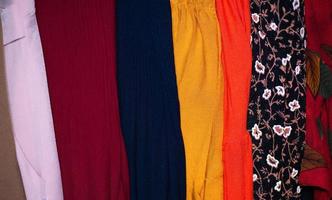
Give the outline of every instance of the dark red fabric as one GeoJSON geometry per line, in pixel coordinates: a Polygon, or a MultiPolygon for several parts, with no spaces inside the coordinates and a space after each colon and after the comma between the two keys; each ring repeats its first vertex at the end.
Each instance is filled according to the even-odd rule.
{"type": "MultiPolygon", "coordinates": [[[[332,129],[332,100],[331,98],[327,101],[320,96],[314,97],[307,87],[307,126],[306,143],[312,148],[321,154],[328,165],[326,168],[317,168],[301,172],[300,179],[301,185],[314,186],[317,188],[314,192],[314,200],[327,200],[332,198],[332,164],[331,157],[327,143],[327,137],[326,135],[321,139],[318,132],[317,124],[315,119],[320,116],[322,120],[323,127],[326,128],[332,129]]],[[[332,70],[332,60],[320,47],[323,43],[332,46],[332,0],[305,0],[306,13],[307,41],[307,48],[320,54],[322,61],[328,65],[332,70]]]]}
{"type": "Polygon", "coordinates": [[[306,10],[305,16],[307,33],[307,48],[317,52],[321,55],[323,61],[332,69],[332,59],[328,57],[326,53],[324,53],[320,47],[323,44],[328,44],[332,46],[332,0],[305,0],[305,4],[306,10]]]}
{"type": "Polygon", "coordinates": [[[115,4],[113,0],[36,0],[37,18],[40,30],[48,80],[60,163],[65,200],[129,200],[129,181],[126,155],[120,127],[117,96],[115,48],[115,4]]]}
{"type": "Polygon", "coordinates": [[[328,123],[328,109],[332,109],[327,107],[328,105],[326,100],[318,94],[315,98],[312,94],[308,86],[306,92],[306,118],[307,116],[306,125],[307,132],[306,135],[306,144],[319,153],[324,159],[326,166],[324,167],[318,167],[308,170],[301,171],[300,176],[300,184],[304,186],[314,186],[314,200],[330,200],[329,196],[332,195],[331,185],[332,175],[331,171],[332,167],[332,163],[329,150],[326,132],[326,130],[328,123]],[[319,129],[317,125],[317,119],[320,118],[324,129],[325,135],[322,137],[320,136],[319,129]]]}

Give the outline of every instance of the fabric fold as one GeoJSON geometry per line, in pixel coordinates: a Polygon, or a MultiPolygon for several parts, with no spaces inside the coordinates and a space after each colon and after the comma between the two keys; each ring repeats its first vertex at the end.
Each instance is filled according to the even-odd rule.
{"type": "Polygon", "coordinates": [[[15,142],[13,133],[12,122],[10,111],[8,95],[8,91],[6,74],[3,48],[2,41],[3,43],[1,20],[0,21],[0,44],[1,42],[0,51],[0,158],[1,162],[0,167],[0,199],[5,200],[22,200],[26,199],[22,180],[20,172],[16,155],[15,146],[15,142]]]}
{"type": "Polygon", "coordinates": [[[179,94],[182,133],[184,141],[186,156],[187,190],[187,200],[221,200],[223,195],[222,190],[222,153],[223,111],[223,76],[220,59],[220,35],[215,5],[214,0],[191,1],[189,0],[171,0],[174,53],[177,83],[179,94]]]}
{"type": "Polygon", "coordinates": [[[301,189],[298,183],[299,174],[304,151],[304,142],[306,131],[306,85],[305,81],[306,75],[305,50],[306,46],[306,33],[304,15],[304,0],[282,1],[275,0],[267,1],[250,1],[251,17],[251,42],[253,59],[252,62],[252,73],[248,111],[248,128],[253,144],[252,153],[253,155],[254,199],[301,199],[301,189]]]}
{"type": "Polygon", "coordinates": [[[129,184],[128,169],[126,153],[120,126],[116,76],[115,17],[115,0],[56,0],[37,0],[36,4],[38,21],[44,53],[47,74],[58,150],[63,184],[64,198],[70,200],[129,200],[129,184]]]}
{"type": "Polygon", "coordinates": [[[172,40],[171,11],[169,0],[117,0],[117,68],[121,122],[128,157],[130,174],[131,190],[131,200],[184,200],[186,195],[185,185],[186,181],[184,145],[181,134],[179,105],[174,64],[172,40]]]}
{"type": "Polygon", "coordinates": [[[23,181],[27,200],[45,199],[54,200],[59,200],[63,199],[61,179],[52,118],[46,77],[43,56],[36,19],[34,13],[35,9],[33,0],[14,0],[11,5],[4,9],[1,15],[5,37],[5,61],[10,111],[12,119],[13,129],[16,146],[17,157],[23,181]]]}
{"type": "Polygon", "coordinates": [[[249,97],[249,93],[251,73],[251,66],[250,31],[250,25],[249,2],[245,0],[236,1],[228,0],[216,0],[217,11],[221,35],[221,59],[223,67],[224,81],[224,130],[222,150],[223,157],[224,177],[223,175],[224,200],[250,200],[253,198],[252,191],[252,179],[252,169],[251,142],[246,128],[247,118],[247,112],[249,97]]]}

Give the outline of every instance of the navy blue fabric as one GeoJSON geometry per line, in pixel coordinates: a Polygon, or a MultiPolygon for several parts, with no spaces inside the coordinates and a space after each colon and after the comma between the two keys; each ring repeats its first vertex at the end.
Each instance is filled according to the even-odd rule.
{"type": "Polygon", "coordinates": [[[170,0],[117,0],[117,69],[119,93],[120,110],[122,130],[124,136],[128,158],[131,186],[131,200],[185,200],[185,160],[184,147],[180,127],[179,106],[176,81],[172,41],[170,0]]]}

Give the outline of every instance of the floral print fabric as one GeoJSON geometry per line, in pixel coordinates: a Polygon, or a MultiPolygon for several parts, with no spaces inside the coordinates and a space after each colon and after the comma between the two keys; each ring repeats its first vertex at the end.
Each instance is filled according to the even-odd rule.
{"type": "Polygon", "coordinates": [[[252,76],[250,92],[250,97],[248,113],[248,128],[252,138],[253,146],[253,162],[254,199],[300,199],[301,188],[298,185],[298,176],[303,155],[303,151],[305,132],[305,41],[306,35],[304,21],[304,0],[251,0],[250,6],[251,12],[251,39],[253,62],[252,76]]]}

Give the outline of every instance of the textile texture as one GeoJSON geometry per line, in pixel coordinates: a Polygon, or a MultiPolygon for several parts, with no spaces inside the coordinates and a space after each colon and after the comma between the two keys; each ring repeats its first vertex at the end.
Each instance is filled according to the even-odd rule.
{"type": "Polygon", "coordinates": [[[130,172],[131,194],[131,200],[185,200],[185,183],[186,173],[184,149],[180,126],[179,106],[173,56],[171,13],[170,2],[166,0],[117,0],[117,68],[121,121],[123,135],[125,140],[130,172]]]}
{"type": "Polygon", "coordinates": [[[224,126],[222,147],[223,163],[223,199],[228,200],[252,200],[252,172],[251,143],[250,138],[246,127],[251,71],[250,26],[249,1],[245,0],[234,1],[232,0],[216,0],[217,11],[221,35],[221,51],[222,73],[224,77],[223,85],[224,89],[224,95],[223,99],[224,103],[224,126]]]}
{"type": "Polygon", "coordinates": [[[64,191],[64,198],[68,200],[129,200],[129,182],[127,161],[125,149],[120,127],[116,77],[115,10],[115,0],[56,0],[36,0],[37,15],[45,58],[46,70],[49,83],[50,95],[55,127],[64,191]]]}
{"type": "Polygon", "coordinates": [[[0,21],[0,79],[0,120],[1,118],[0,127],[0,162],[1,160],[0,169],[0,199],[5,200],[22,200],[26,199],[21,176],[17,160],[15,148],[15,144],[12,125],[12,120],[10,114],[10,109],[9,105],[7,82],[5,68],[4,64],[3,39],[1,20],[0,21]]]}
{"type": "Polygon", "coordinates": [[[35,4],[34,0],[13,0],[11,4],[2,11],[1,18],[3,27],[4,39],[5,69],[7,82],[11,121],[12,125],[15,143],[17,159],[19,166],[27,200],[45,199],[52,200],[62,200],[63,196],[60,170],[52,117],[47,83],[43,56],[38,27],[35,14],[35,4]]]}
{"type": "Polygon", "coordinates": [[[331,78],[332,62],[332,8],[332,1],[328,0],[305,0],[305,17],[308,36],[307,40],[308,44],[307,48],[319,59],[314,64],[316,65],[307,66],[308,70],[316,72],[314,78],[311,82],[317,84],[311,84],[308,79],[307,84],[315,87],[313,91],[311,87],[307,87],[307,121],[306,146],[312,150],[304,155],[306,160],[303,164],[310,164],[310,168],[303,168],[300,174],[300,184],[306,186],[313,186],[312,189],[315,200],[329,200],[332,196],[332,107],[331,88],[332,82],[331,78]],[[323,70],[322,65],[329,69],[323,70]],[[329,45],[330,53],[326,50],[329,45]]]}
{"type": "Polygon", "coordinates": [[[187,200],[218,200],[222,199],[223,182],[222,171],[222,155],[223,103],[223,77],[220,60],[220,37],[218,20],[214,0],[202,0],[198,1],[184,0],[171,0],[172,15],[174,52],[177,83],[179,93],[182,133],[184,140],[186,156],[187,190],[187,200]]]}
{"type": "Polygon", "coordinates": [[[253,151],[254,172],[253,176],[254,186],[254,199],[299,199],[301,190],[298,184],[298,179],[304,147],[305,129],[305,123],[306,119],[305,110],[305,45],[306,34],[304,22],[304,0],[281,1],[277,0],[267,1],[256,1],[252,0],[250,5],[251,13],[251,41],[253,58],[252,65],[252,75],[249,106],[248,113],[248,126],[253,144],[253,151]]]}

